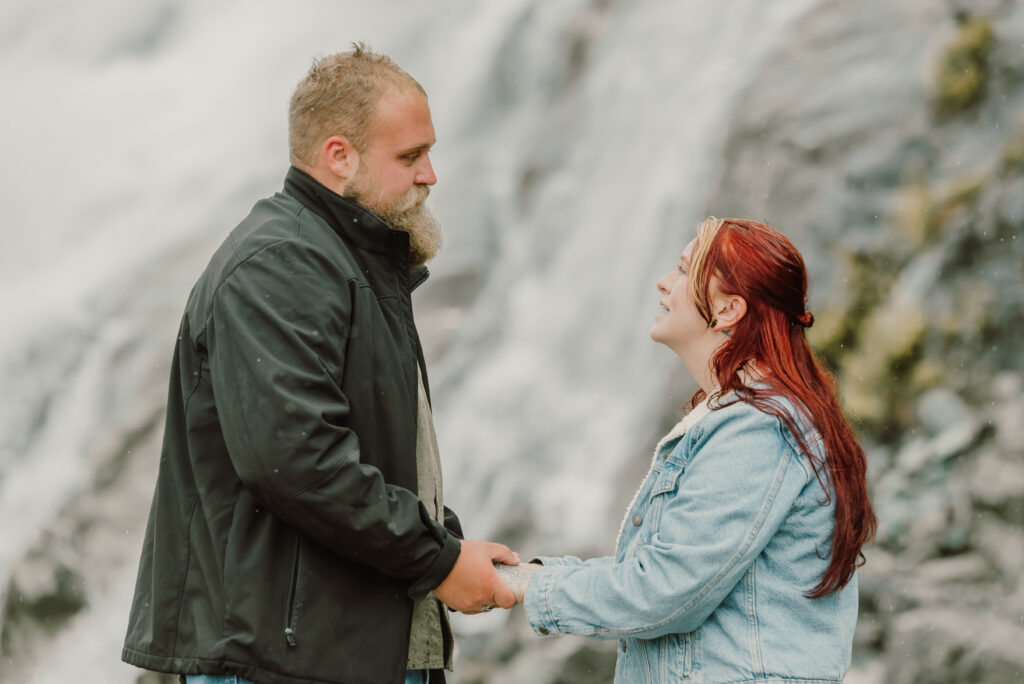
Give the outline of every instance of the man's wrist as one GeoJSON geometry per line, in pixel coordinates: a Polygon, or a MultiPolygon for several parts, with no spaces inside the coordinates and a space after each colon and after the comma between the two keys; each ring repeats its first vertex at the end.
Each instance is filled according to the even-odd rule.
{"type": "Polygon", "coordinates": [[[440,587],[451,573],[461,553],[462,540],[449,532],[442,543],[441,548],[424,575],[414,581],[408,590],[409,597],[414,601],[420,600],[432,591],[440,587]]]}

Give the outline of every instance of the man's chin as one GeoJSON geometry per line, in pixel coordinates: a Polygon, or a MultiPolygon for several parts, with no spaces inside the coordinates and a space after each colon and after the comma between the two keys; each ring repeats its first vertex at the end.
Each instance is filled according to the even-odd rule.
{"type": "Polygon", "coordinates": [[[419,266],[434,258],[442,246],[443,238],[440,224],[431,210],[424,204],[420,204],[413,210],[389,216],[385,214],[382,218],[394,227],[407,233],[410,239],[410,261],[415,266],[419,266]]]}
{"type": "Polygon", "coordinates": [[[443,246],[443,233],[439,222],[429,208],[421,204],[418,211],[416,219],[413,224],[405,229],[410,234],[410,258],[413,264],[419,266],[433,259],[443,246]]]}
{"type": "Polygon", "coordinates": [[[371,212],[393,227],[410,235],[410,260],[414,266],[421,265],[435,257],[442,245],[442,232],[439,222],[425,201],[426,192],[419,202],[408,208],[397,206],[386,207],[376,206],[367,199],[368,193],[364,193],[353,187],[344,196],[371,212]]]}

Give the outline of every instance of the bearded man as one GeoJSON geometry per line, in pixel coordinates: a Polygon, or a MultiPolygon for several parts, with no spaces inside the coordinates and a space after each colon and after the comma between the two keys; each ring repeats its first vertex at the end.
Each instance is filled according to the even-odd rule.
{"type": "Polygon", "coordinates": [[[424,263],[440,248],[440,229],[424,202],[436,178],[428,155],[436,137],[423,87],[388,58],[357,44],[353,50],[316,61],[293,95],[289,112],[290,167],[282,191],[257,203],[216,252],[188,298],[174,354],[162,456],[122,659],[144,668],[181,675],[188,682],[248,681],[268,684],[437,682],[451,666],[452,638],[445,606],[469,612],[516,603],[513,594],[495,573],[492,561],[518,564],[518,556],[502,545],[463,539],[458,519],[445,507],[423,355],[412,315],[411,292],[428,276],[424,263]]]}

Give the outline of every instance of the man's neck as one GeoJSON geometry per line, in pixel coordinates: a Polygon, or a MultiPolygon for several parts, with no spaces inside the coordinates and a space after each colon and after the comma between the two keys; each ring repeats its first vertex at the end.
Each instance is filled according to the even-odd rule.
{"type": "Polygon", "coordinates": [[[326,188],[339,195],[344,196],[346,182],[333,173],[328,169],[323,168],[319,166],[308,166],[292,158],[291,164],[296,168],[304,172],[326,188]]]}

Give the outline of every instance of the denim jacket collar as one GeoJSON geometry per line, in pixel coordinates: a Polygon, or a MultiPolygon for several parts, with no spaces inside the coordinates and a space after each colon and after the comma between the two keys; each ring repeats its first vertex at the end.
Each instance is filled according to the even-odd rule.
{"type": "MultiPolygon", "coordinates": [[[[677,423],[658,443],[654,451],[650,468],[647,475],[656,467],[663,448],[678,441],[694,425],[711,411],[707,395],[704,400],[698,404],[677,423]]],[[[631,509],[632,509],[642,489],[647,476],[645,476],[627,507],[619,527],[616,544],[621,536],[631,509]]]]}
{"type": "Polygon", "coordinates": [[[658,443],[654,452],[654,460],[657,460],[662,451],[663,447],[672,442],[685,435],[688,429],[710,412],[709,397],[705,397],[703,401],[698,404],[677,423],[658,443]]]}

